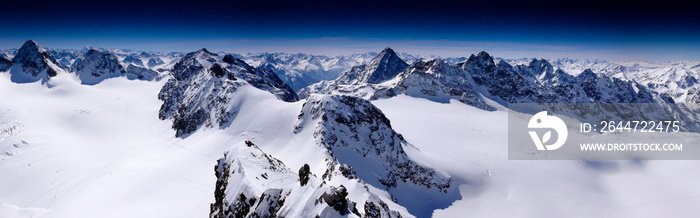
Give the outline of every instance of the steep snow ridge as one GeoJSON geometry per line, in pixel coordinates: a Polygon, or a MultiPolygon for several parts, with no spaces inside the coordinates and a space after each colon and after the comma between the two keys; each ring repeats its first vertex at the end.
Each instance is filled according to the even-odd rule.
{"type": "Polygon", "coordinates": [[[74,67],[76,74],[80,79],[82,84],[91,85],[97,84],[106,79],[122,76],[126,75],[126,71],[119,61],[116,55],[99,49],[90,49],[83,57],[77,60],[74,67]]]}
{"type": "MultiPolygon", "coordinates": [[[[345,176],[351,178],[356,176],[375,187],[383,187],[389,191],[399,204],[404,206],[413,214],[420,217],[428,216],[435,208],[444,208],[457,198],[450,178],[439,173],[433,169],[416,163],[407,156],[404,149],[415,149],[399,134],[392,129],[390,122],[379,109],[366,100],[350,96],[334,95],[313,95],[308,97],[298,117],[294,132],[300,134],[312,132],[317,145],[326,149],[332,161],[349,167],[341,167],[337,169],[345,176]],[[431,200],[429,204],[415,199],[431,200]]],[[[330,167],[330,171],[335,171],[334,167],[330,167]]]]}
{"type": "MultiPolygon", "coordinates": [[[[251,141],[245,141],[235,145],[225,153],[223,158],[219,159],[215,168],[217,181],[215,189],[215,200],[210,209],[210,217],[313,217],[317,216],[326,217],[363,217],[375,215],[382,215],[382,217],[400,217],[400,213],[390,209],[388,205],[375,194],[370,193],[368,189],[356,189],[348,190],[344,185],[332,186],[308,171],[308,165],[303,166],[298,173],[289,169],[282,161],[267,154],[251,141]],[[354,196],[362,196],[359,200],[354,196]],[[354,192],[352,197],[349,192],[354,192]],[[361,204],[356,203],[360,200],[361,204]]],[[[362,185],[360,180],[348,180],[347,182],[362,185]]]]}
{"type": "Polygon", "coordinates": [[[50,78],[55,76],[59,73],[65,73],[65,69],[64,71],[50,53],[45,49],[32,40],[28,40],[24,44],[18,51],[12,60],[13,65],[10,68],[11,80],[16,83],[29,83],[41,80],[43,84],[48,82],[50,78]]]}

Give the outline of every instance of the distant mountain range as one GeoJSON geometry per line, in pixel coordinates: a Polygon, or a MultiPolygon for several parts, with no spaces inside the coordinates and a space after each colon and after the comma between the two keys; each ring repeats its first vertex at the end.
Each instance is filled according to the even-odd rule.
{"type": "Polygon", "coordinates": [[[0,51],[0,72],[9,74],[13,83],[42,83],[48,89],[55,86],[54,78],[65,76],[82,85],[98,87],[107,80],[118,78],[148,81],[161,87],[156,97],[162,102],[157,117],[171,126],[174,134],[153,133],[160,137],[175,140],[184,140],[204,131],[214,129],[224,130],[240,126],[249,128],[239,136],[245,137],[248,131],[265,136],[261,145],[248,139],[227,144],[228,150],[216,161],[212,203],[209,208],[211,217],[263,217],[274,216],[301,217],[330,216],[377,217],[430,216],[434,210],[447,207],[458,198],[460,182],[419,160],[424,154],[394,128],[385,114],[372,101],[404,95],[446,104],[454,100],[488,113],[511,103],[647,103],[655,106],[655,111],[619,111],[594,105],[589,108],[570,107],[561,109],[576,111],[599,111],[599,113],[576,118],[585,119],[627,113],[655,118],[670,117],[693,124],[683,130],[698,132],[700,128],[696,108],[686,108],[675,103],[700,103],[698,78],[700,71],[700,62],[618,62],[560,59],[555,60],[533,59],[506,60],[495,58],[483,51],[463,58],[427,58],[398,53],[388,47],[379,52],[333,57],[305,54],[268,53],[247,55],[215,53],[205,49],[187,53],[175,52],[149,52],[113,49],[53,50],[44,48],[30,39],[20,49],[0,51]],[[274,157],[276,143],[294,147],[293,154],[276,153],[282,158],[274,157]]]}

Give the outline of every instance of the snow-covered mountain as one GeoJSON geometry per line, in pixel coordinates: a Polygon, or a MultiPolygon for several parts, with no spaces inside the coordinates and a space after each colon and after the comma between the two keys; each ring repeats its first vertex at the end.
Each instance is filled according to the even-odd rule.
{"type": "Polygon", "coordinates": [[[386,48],[367,63],[355,66],[339,75],[336,79],[328,81],[322,81],[304,88],[299,91],[299,96],[303,98],[313,93],[324,94],[330,94],[336,92],[357,93],[357,96],[364,96],[370,93],[364,93],[358,90],[368,86],[371,90],[371,85],[379,84],[388,80],[392,79],[408,67],[408,64],[401,59],[391,48],[386,48]]]}
{"type": "MultiPolygon", "coordinates": [[[[367,190],[355,189],[350,191],[343,185],[336,187],[329,185],[324,185],[326,181],[309,172],[309,165],[304,165],[297,173],[289,168],[281,161],[265,153],[256,145],[249,141],[233,146],[218,162],[215,168],[217,180],[215,194],[215,201],[211,204],[210,217],[332,217],[360,217],[364,216],[377,217],[401,217],[400,213],[390,209],[388,205],[377,196],[367,190]],[[359,204],[348,197],[350,193],[368,195],[363,205],[359,204]]],[[[361,184],[360,180],[353,183],[361,184]]]]}
{"type": "Polygon", "coordinates": [[[159,74],[157,72],[147,68],[138,66],[131,64],[130,63],[126,69],[126,74],[128,79],[151,80],[153,80],[157,78],[159,74]]]}
{"type": "MultiPolygon", "coordinates": [[[[593,73],[605,75],[612,78],[617,78],[626,81],[634,81],[645,86],[655,92],[666,95],[678,103],[695,103],[698,98],[697,93],[700,86],[693,82],[698,78],[700,71],[700,62],[694,61],[615,61],[593,60],[582,60],[564,58],[560,59],[547,60],[555,70],[560,70],[571,75],[576,75],[589,69],[593,73]]],[[[508,60],[510,64],[524,64],[528,59],[508,60]]]]}
{"type": "Polygon", "coordinates": [[[297,101],[298,97],[291,88],[284,83],[272,72],[268,69],[251,67],[241,60],[229,55],[222,58],[216,54],[210,52],[205,49],[189,53],[174,65],[172,72],[172,76],[164,86],[160,93],[158,98],[164,101],[159,117],[163,119],[173,119],[173,128],[177,130],[176,136],[183,136],[193,132],[202,126],[226,128],[238,113],[237,103],[238,99],[232,93],[242,86],[252,86],[273,93],[280,99],[286,101],[297,101]]]}
{"type": "Polygon", "coordinates": [[[128,56],[122,60],[122,63],[127,64],[136,65],[134,66],[139,66],[143,67],[144,65],[143,61],[139,59],[139,58],[134,55],[130,55],[128,56]]]}
{"type": "Polygon", "coordinates": [[[410,159],[404,149],[415,150],[403,137],[392,129],[388,119],[367,100],[346,96],[313,95],[304,101],[293,128],[271,133],[277,135],[291,135],[286,139],[293,141],[289,146],[307,153],[287,154],[287,159],[300,166],[298,171],[292,171],[283,160],[275,158],[250,141],[238,143],[225,153],[216,166],[217,185],[210,213],[212,217],[232,217],[236,214],[247,216],[274,214],[278,216],[316,216],[329,217],[349,216],[354,217],[379,216],[384,217],[429,216],[436,207],[444,208],[457,198],[451,179],[410,159]],[[422,200],[431,199],[432,203],[426,205],[422,200]],[[296,158],[289,159],[290,155],[296,158]]]}
{"type": "MultiPolygon", "coordinates": [[[[314,185],[324,183],[338,184],[328,188],[309,187],[318,194],[297,196],[297,180],[289,170],[262,171],[263,178],[276,181],[272,187],[246,188],[247,186],[260,187],[255,184],[247,184],[247,174],[240,174],[242,178],[224,167],[223,163],[241,167],[250,163],[241,163],[248,158],[240,156],[240,144],[228,153],[237,154],[239,158],[221,160],[217,169],[221,170],[217,175],[221,183],[217,190],[227,189],[226,195],[220,195],[212,205],[211,215],[224,216],[235,212],[247,214],[260,213],[257,208],[271,208],[279,215],[328,215],[324,208],[333,208],[338,215],[389,214],[402,214],[393,210],[406,211],[403,207],[389,207],[385,201],[395,201],[402,205],[407,205],[409,213],[424,216],[429,214],[436,208],[443,208],[456,198],[456,190],[451,186],[452,180],[423,165],[418,164],[406,155],[403,148],[412,146],[392,129],[388,119],[367,100],[346,96],[321,96],[315,95],[305,99],[292,130],[287,128],[288,134],[293,132],[294,141],[312,141],[295,146],[309,146],[322,149],[310,157],[321,155],[316,159],[305,159],[313,172],[322,172],[321,178],[311,177],[314,185]],[[318,201],[329,203],[320,209],[312,209],[315,205],[297,205],[287,210],[278,200],[261,203],[250,199],[262,199],[274,191],[276,197],[297,202],[309,202],[318,201]],[[436,201],[430,205],[422,205],[414,198],[430,198],[436,201]],[[340,198],[334,196],[336,191],[345,189],[349,188],[350,198],[345,194],[340,198]],[[389,196],[373,190],[388,190],[389,196]],[[286,181],[272,178],[292,177],[286,181]],[[344,206],[336,205],[338,201],[345,201],[344,206]],[[226,185],[220,180],[227,180],[226,185]]],[[[239,92],[255,88],[274,94],[279,100],[297,101],[289,87],[275,87],[276,81],[261,75],[268,69],[251,67],[241,60],[229,55],[222,57],[203,49],[186,55],[173,69],[173,77],[165,84],[158,97],[164,101],[160,111],[160,119],[172,119],[176,137],[188,138],[203,126],[225,129],[235,124],[240,117],[269,116],[244,109],[248,96],[239,92]]],[[[266,162],[280,163],[273,166],[262,166],[267,169],[285,169],[283,162],[269,158],[266,162]]],[[[256,169],[247,169],[242,170],[248,172],[256,169]]],[[[256,180],[261,179],[256,172],[256,180]]]]}
{"type": "Polygon", "coordinates": [[[126,75],[126,71],[122,65],[118,62],[117,56],[111,53],[97,49],[90,49],[85,55],[76,61],[74,68],[76,73],[82,84],[93,85],[107,79],[126,75]]]}
{"type": "MultiPolygon", "coordinates": [[[[500,60],[483,52],[464,58],[437,58],[399,54],[388,48],[379,53],[367,53],[357,59],[296,54],[268,54],[254,57],[210,52],[205,49],[185,54],[90,48],[80,51],[42,49],[32,40],[4,61],[0,58],[0,166],[0,217],[80,217],[90,213],[108,217],[295,217],[400,217],[511,216],[558,217],[574,214],[584,216],[656,216],[693,214],[698,176],[688,172],[700,168],[696,162],[658,161],[565,161],[555,162],[506,160],[508,103],[646,103],[649,108],[617,112],[654,118],[668,116],[697,125],[697,109],[674,104],[678,100],[691,100],[697,83],[697,66],[683,62],[641,63],[536,59],[500,60]],[[283,77],[294,68],[295,74],[325,76],[331,79],[311,86],[317,88],[300,99],[283,77]],[[12,71],[24,62],[32,68],[42,64],[58,71],[49,78],[46,68],[40,71],[39,79],[24,84],[13,80],[15,74],[34,71],[12,71]],[[669,205],[659,200],[682,199],[669,205]],[[642,205],[641,212],[625,209],[642,205]],[[332,68],[343,69],[335,78],[332,68]],[[49,87],[35,81],[49,81],[49,87]],[[671,95],[685,91],[685,97],[671,95]]],[[[602,108],[584,110],[601,112],[589,116],[605,116],[616,112],[602,108]]],[[[696,132],[683,132],[679,136],[698,137],[696,132]]]]}
{"type": "Polygon", "coordinates": [[[50,78],[55,76],[59,73],[65,72],[60,66],[52,55],[45,49],[32,40],[28,40],[24,44],[17,52],[17,53],[12,60],[13,65],[10,68],[10,74],[13,82],[22,83],[27,83],[41,80],[45,84],[50,78]]]}
{"type": "Polygon", "coordinates": [[[391,97],[401,94],[429,99],[438,102],[448,103],[450,99],[455,99],[472,106],[486,110],[495,110],[495,108],[487,104],[481,94],[475,90],[476,86],[471,78],[457,67],[448,64],[444,61],[440,59],[435,59],[426,61],[418,60],[411,67],[398,76],[398,80],[391,88],[378,90],[372,98],[391,97]]]}
{"type": "MultiPolygon", "coordinates": [[[[567,111],[574,117],[583,121],[601,120],[605,117],[620,117],[624,115],[648,119],[662,120],[671,118],[689,123],[684,130],[700,131],[700,126],[695,125],[699,120],[694,115],[698,111],[692,107],[688,108],[674,105],[675,101],[665,93],[656,92],[649,86],[642,85],[634,80],[625,80],[587,69],[575,76],[553,66],[548,60],[536,59],[513,66],[504,60],[499,60],[497,64],[494,58],[484,51],[476,55],[472,55],[464,62],[451,65],[440,59],[419,60],[402,72],[395,74],[394,78],[382,80],[381,83],[369,82],[373,73],[382,72],[363,65],[354,67],[335,80],[320,82],[300,91],[302,97],[310,93],[333,94],[354,96],[372,100],[392,97],[403,94],[415,97],[425,98],[435,102],[447,103],[452,99],[458,100],[466,104],[486,110],[495,110],[495,106],[486,102],[492,101],[506,107],[511,103],[647,103],[650,107],[642,110],[632,108],[624,109],[612,109],[595,105],[584,106],[571,104],[562,106],[559,111],[567,111]],[[584,111],[598,111],[590,115],[584,111]]],[[[697,84],[691,77],[686,76],[679,80],[685,87],[697,84]]],[[[379,63],[385,56],[379,55],[370,63],[379,63]]]]}

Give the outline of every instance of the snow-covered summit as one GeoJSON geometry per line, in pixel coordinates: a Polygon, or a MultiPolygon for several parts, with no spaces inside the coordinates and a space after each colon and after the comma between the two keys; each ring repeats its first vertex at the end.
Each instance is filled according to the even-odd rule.
{"type": "Polygon", "coordinates": [[[409,65],[400,58],[391,48],[388,47],[383,50],[368,63],[354,67],[350,70],[342,74],[335,80],[338,85],[344,85],[378,84],[393,78],[408,67],[409,65]]]}
{"type": "Polygon", "coordinates": [[[11,78],[13,82],[20,83],[27,83],[42,80],[42,83],[47,82],[50,78],[55,76],[59,73],[65,72],[59,65],[54,57],[45,49],[39,45],[33,40],[28,40],[22,46],[12,60],[13,65],[10,70],[11,78]]]}

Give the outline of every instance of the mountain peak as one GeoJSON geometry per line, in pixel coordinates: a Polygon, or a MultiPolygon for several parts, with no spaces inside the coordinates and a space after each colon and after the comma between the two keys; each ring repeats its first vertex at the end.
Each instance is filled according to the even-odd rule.
{"type": "Polygon", "coordinates": [[[84,56],[75,62],[75,68],[76,74],[80,79],[82,84],[93,85],[98,83],[106,79],[123,75],[126,73],[125,69],[119,62],[117,56],[110,52],[99,49],[91,48],[84,56]]]}
{"type": "Polygon", "coordinates": [[[386,47],[376,56],[372,59],[372,62],[379,61],[386,59],[393,58],[398,58],[400,59],[394,50],[389,47],[386,47]]]}
{"type": "Polygon", "coordinates": [[[58,71],[62,71],[53,56],[45,49],[33,40],[28,40],[22,46],[12,60],[13,64],[21,66],[21,69],[14,69],[11,73],[13,82],[24,83],[42,80],[46,81],[51,77],[56,76],[58,71]]]}
{"type": "Polygon", "coordinates": [[[496,65],[495,64],[493,58],[493,57],[486,52],[485,51],[481,51],[476,55],[472,54],[468,59],[463,66],[463,67],[470,66],[475,66],[483,68],[490,68],[496,65]]]}
{"type": "Polygon", "coordinates": [[[86,56],[88,54],[92,54],[101,53],[99,54],[103,53],[107,53],[106,52],[98,48],[91,48],[86,52],[86,56]]]}
{"type": "Polygon", "coordinates": [[[36,41],[32,40],[27,40],[19,50],[20,51],[35,52],[42,53],[47,52],[46,49],[45,49],[39,45],[36,41]]]}
{"type": "Polygon", "coordinates": [[[218,55],[212,52],[205,48],[203,48],[194,52],[191,52],[199,56],[200,55],[217,56],[218,56],[218,55]]]}
{"type": "Polygon", "coordinates": [[[530,63],[530,65],[547,65],[547,64],[551,65],[547,60],[543,59],[541,59],[533,58],[530,63]]]}
{"type": "Polygon", "coordinates": [[[368,66],[370,74],[366,82],[369,83],[380,83],[394,77],[404,70],[410,66],[398,56],[391,48],[387,47],[371,60],[368,66]]]}
{"type": "Polygon", "coordinates": [[[478,61],[479,60],[491,60],[492,63],[493,61],[493,57],[485,51],[482,51],[477,54],[478,61]]]}
{"type": "Polygon", "coordinates": [[[576,76],[576,78],[582,81],[584,80],[591,79],[596,79],[598,78],[598,74],[596,74],[590,69],[585,69],[583,72],[576,76]]]}
{"type": "Polygon", "coordinates": [[[395,54],[395,51],[389,47],[387,47],[383,49],[380,53],[380,54],[383,53],[391,53],[395,54]]]}

